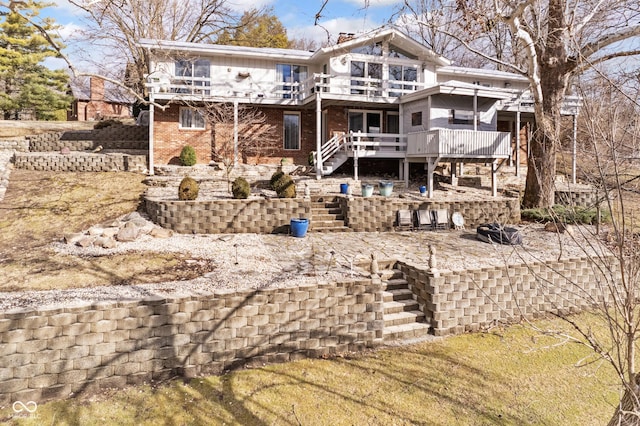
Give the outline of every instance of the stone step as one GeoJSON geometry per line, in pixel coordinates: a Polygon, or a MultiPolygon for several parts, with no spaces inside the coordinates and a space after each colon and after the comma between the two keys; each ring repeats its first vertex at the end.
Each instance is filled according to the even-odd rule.
{"type": "MultiPolygon", "coordinates": [[[[391,269],[382,269],[379,271],[382,281],[404,278],[404,274],[399,270],[390,268],[391,269]]],[[[378,263],[381,263],[380,259],[378,263]]],[[[394,265],[389,265],[392,266],[394,265]]]]}
{"type": "Polygon", "coordinates": [[[342,226],[340,227],[313,227],[309,230],[313,232],[318,232],[322,233],[327,232],[350,232],[353,230],[352,229],[346,226],[342,226]]]}
{"type": "Polygon", "coordinates": [[[314,211],[333,211],[342,212],[342,210],[339,205],[335,205],[331,204],[327,205],[313,205],[312,203],[311,210],[314,211]]]}
{"type": "Polygon", "coordinates": [[[384,313],[384,320],[385,328],[398,325],[414,323],[423,323],[425,320],[425,315],[421,311],[417,311],[400,312],[389,314],[384,313]]]}
{"type": "Polygon", "coordinates": [[[316,222],[317,221],[343,221],[344,223],[344,216],[341,214],[312,214],[312,221],[316,222]]]}
{"type": "Polygon", "coordinates": [[[335,220],[319,221],[314,220],[311,224],[311,228],[313,229],[318,228],[332,228],[332,227],[336,228],[345,227],[344,221],[335,220]]]}
{"type": "Polygon", "coordinates": [[[413,294],[411,290],[407,289],[398,289],[394,290],[388,290],[382,292],[383,296],[383,302],[392,301],[396,301],[409,299],[413,299],[413,294]]]}
{"type": "Polygon", "coordinates": [[[424,338],[428,336],[431,327],[425,323],[414,322],[414,323],[395,325],[384,328],[383,337],[384,342],[387,343],[398,341],[410,340],[424,338]]]}
{"type": "Polygon", "coordinates": [[[402,278],[390,278],[392,279],[388,279],[384,282],[385,288],[383,289],[388,290],[392,290],[407,289],[408,287],[408,283],[406,279],[402,278]]]}
{"type": "Polygon", "coordinates": [[[385,315],[398,313],[400,312],[415,311],[419,310],[419,306],[416,300],[410,299],[403,299],[405,300],[393,301],[388,301],[383,303],[383,311],[385,315]]]}

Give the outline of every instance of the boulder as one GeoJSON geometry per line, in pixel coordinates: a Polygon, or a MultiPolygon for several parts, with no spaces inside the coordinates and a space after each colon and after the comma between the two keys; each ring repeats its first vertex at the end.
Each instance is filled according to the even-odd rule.
{"type": "Polygon", "coordinates": [[[155,238],[159,238],[164,239],[169,238],[173,236],[173,232],[172,230],[160,227],[154,227],[149,234],[153,237],[155,238]]]}
{"type": "Polygon", "coordinates": [[[75,244],[86,236],[82,233],[71,233],[73,234],[68,234],[64,236],[64,242],[67,244],[75,245],[75,244]]]}
{"type": "Polygon", "coordinates": [[[99,236],[103,235],[104,230],[105,229],[99,226],[93,226],[88,230],[88,234],[92,236],[99,236]]]}
{"type": "Polygon", "coordinates": [[[102,235],[103,237],[108,238],[112,238],[116,236],[119,230],[119,227],[107,227],[109,228],[104,228],[102,235]]]}
{"type": "Polygon", "coordinates": [[[136,240],[140,233],[140,231],[138,227],[128,222],[126,225],[120,228],[116,236],[116,240],[122,242],[131,242],[136,240]]]}
{"type": "Polygon", "coordinates": [[[99,237],[94,243],[95,246],[98,246],[107,249],[115,248],[117,243],[116,242],[113,238],[105,237],[99,237]]]}
{"type": "Polygon", "coordinates": [[[80,247],[84,248],[92,246],[95,240],[95,237],[86,236],[77,241],[76,245],[80,246],[80,247]]]}

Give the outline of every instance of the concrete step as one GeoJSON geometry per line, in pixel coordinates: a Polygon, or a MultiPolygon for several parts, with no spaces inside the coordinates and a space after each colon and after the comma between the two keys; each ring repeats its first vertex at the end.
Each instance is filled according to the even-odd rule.
{"type": "Polygon", "coordinates": [[[318,221],[314,220],[311,225],[311,229],[322,228],[338,228],[345,227],[344,221],[318,221]]]}
{"type": "Polygon", "coordinates": [[[383,335],[383,339],[385,343],[424,338],[428,336],[431,327],[425,323],[414,322],[414,323],[395,325],[384,328],[383,335]]]}
{"type": "Polygon", "coordinates": [[[379,270],[381,278],[383,281],[388,280],[402,278],[404,278],[404,274],[399,270],[390,268],[391,269],[383,269],[379,270]]]}
{"type": "Polygon", "coordinates": [[[413,299],[413,294],[411,290],[407,289],[397,289],[395,290],[391,290],[383,291],[383,302],[392,301],[396,301],[409,299],[413,299]]]}
{"type": "Polygon", "coordinates": [[[346,226],[341,226],[343,227],[315,227],[310,229],[310,231],[315,232],[352,232],[352,229],[346,226]]]}
{"type": "Polygon", "coordinates": [[[314,222],[317,221],[344,221],[344,215],[341,214],[315,213],[312,212],[312,219],[314,222]]]}
{"type": "Polygon", "coordinates": [[[401,312],[411,311],[415,311],[419,310],[419,306],[416,300],[410,299],[403,299],[405,300],[383,302],[383,311],[385,316],[388,314],[393,314],[401,312]]]}
{"type": "Polygon", "coordinates": [[[407,289],[408,287],[408,283],[406,279],[402,278],[390,278],[392,279],[388,279],[384,282],[385,286],[384,290],[392,290],[407,289]]]}
{"type": "Polygon", "coordinates": [[[417,311],[400,312],[389,314],[384,313],[384,320],[385,328],[398,325],[414,323],[423,323],[425,320],[425,315],[421,311],[417,311]]]}

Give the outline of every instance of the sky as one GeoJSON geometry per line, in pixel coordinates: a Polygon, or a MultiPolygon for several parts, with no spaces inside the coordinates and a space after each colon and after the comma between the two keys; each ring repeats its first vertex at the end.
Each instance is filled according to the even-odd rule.
{"type": "MultiPolygon", "coordinates": [[[[273,14],[277,16],[287,30],[289,38],[312,40],[322,43],[326,42],[329,34],[334,42],[340,32],[359,33],[373,29],[385,24],[401,2],[397,0],[331,0],[322,8],[323,0],[227,0],[227,4],[239,13],[252,8],[268,7],[273,9],[273,14]],[[319,11],[321,15],[318,26],[314,25],[316,15],[319,11]]],[[[68,45],[72,45],[72,37],[82,28],[83,22],[81,13],[66,0],[54,0],[54,6],[42,10],[41,15],[45,17],[52,17],[62,28],[59,33],[68,45]]],[[[52,68],[66,67],[61,60],[49,60],[47,65],[52,68]]],[[[68,49],[67,53],[75,64],[80,58],[74,58],[73,49],[68,49]]],[[[84,0],[88,2],[97,0],[84,0]]]]}

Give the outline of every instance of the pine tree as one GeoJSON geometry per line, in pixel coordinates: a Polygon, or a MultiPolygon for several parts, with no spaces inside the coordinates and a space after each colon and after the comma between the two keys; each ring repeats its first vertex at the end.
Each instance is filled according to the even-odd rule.
{"type": "MultiPolygon", "coordinates": [[[[58,55],[56,51],[39,31],[25,17],[32,20],[38,18],[40,10],[49,5],[36,0],[17,2],[15,7],[1,17],[0,26],[0,107],[5,119],[18,119],[21,111],[31,110],[37,119],[54,119],[56,110],[67,109],[71,99],[66,94],[69,77],[63,70],[51,70],[42,64],[44,60],[58,55]]],[[[57,27],[50,18],[37,21],[57,43],[56,37],[52,33],[57,27]]]]}

